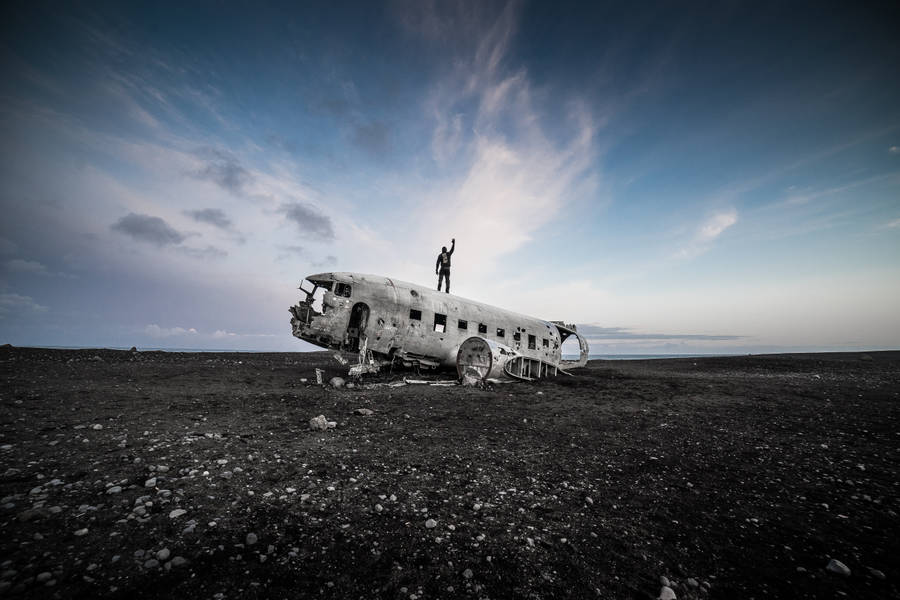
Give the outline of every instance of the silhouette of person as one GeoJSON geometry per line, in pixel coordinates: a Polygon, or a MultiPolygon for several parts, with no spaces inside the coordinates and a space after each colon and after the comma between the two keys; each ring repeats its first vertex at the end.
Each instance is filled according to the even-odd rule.
{"type": "Polygon", "coordinates": [[[450,278],[451,256],[455,249],[455,237],[451,241],[451,249],[448,251],[446,246],[442,247],[442,251],[438,256],[436,262],[436,268],[435,273],[439,276],[437,290],[441,291],[443,281],[446,280],[446,293],[450,293],[450,278]]]}

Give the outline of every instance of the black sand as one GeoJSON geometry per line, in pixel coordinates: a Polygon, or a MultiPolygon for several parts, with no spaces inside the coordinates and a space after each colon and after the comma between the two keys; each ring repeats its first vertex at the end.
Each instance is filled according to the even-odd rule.
{"type": "MultiPolygon", "coordinates": [[[[0,349],[0,448],[1,595],[32,597],[196,598],[313,597],[340,598],[656,598],[664,575],[680,598],[887,598],[900,596],[900,538],[898,458],[900,439],[900,352],[594,362],[575,377],[477,390],[419,385],[333,390],[314,385],[314,367],[326,368],[329,377],[346,372],[326,354],[216,354],[18,349],[0,349]],[[333,431],[309,431],[308,421],[320,413],[339,423],[333,431]],[[846,564],[849,576],[825,570],[831,557],[846,564]],[[352,414],[361,406],[375,411],[370,417],[352,414]]],[[[373,380],[385,383],[416,375],[396,374],[373,380]]]]}

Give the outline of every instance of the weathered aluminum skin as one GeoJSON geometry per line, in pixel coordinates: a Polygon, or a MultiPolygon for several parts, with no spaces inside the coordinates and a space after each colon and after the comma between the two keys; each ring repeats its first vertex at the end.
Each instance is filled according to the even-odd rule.
{"type": "Polygon", "coordinates": [[[306,300],[291,308],[293,333],[296,337],[325,348],[355,351],[363,347],[382,359],[404,358],[417,362],[455,368],[460,343],[473,336],[478,336],[509,347],[519,355],[540,360],[560,367],[578,367],[587,362],[588,343],[570,326],[531,317],[418,285],[381,276],[346,272],[312,274],[305,279],[309,282],[333,282],[322,298],[324,314],[312,309],[306,300]],[[582,356],[575,362],[560,361],[562,341],[569,335],[577,335],[582,356]],[[435,314],[447,316],[443,332],[435,329],[435,314]],[[335,293],[339,283],[351,286],[350,296],[346,297],[335,293]],[[352,325],[358,320],[363,306],[369,315],[357,330],[352,325]],[[411,310],[421,311],[421,320],[411,318],[411,310]],[[534,336],[534,348],[529,348],[529,334],[534,336]],[[460,319],[467,323],[465,330],[460,327],[460,319]],[[479,324],[486,325],[487,331],[479,331],[479,324]],[[513,338],[518,332],[520,339],[513,338]]]}

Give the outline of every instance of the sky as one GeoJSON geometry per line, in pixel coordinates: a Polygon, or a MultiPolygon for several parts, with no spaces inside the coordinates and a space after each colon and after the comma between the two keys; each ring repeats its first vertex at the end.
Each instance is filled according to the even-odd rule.
{"type": "Polygon", "coordinates": [[[288,308],[301,298],[296,288],[304,276],[329,270],[370,273],[433,286],[435,255],[455,237],[452,278],[454,294],[546,319],[577,323],[596,354],[719,353],[900,349],[900,42],[897,3],[669,2],[395,2],[343,3],[134,2],[86,3],[25,2],[5,5],[0,49],[0,343],[37,346],[176,348],[292,351],[314,348],[292,337],[288,308]]]}

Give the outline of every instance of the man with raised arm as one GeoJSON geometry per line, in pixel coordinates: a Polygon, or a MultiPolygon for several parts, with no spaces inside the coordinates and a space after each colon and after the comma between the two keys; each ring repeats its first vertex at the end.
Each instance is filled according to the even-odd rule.
{"type": "Polygon", "coordinates": [[[437,291],[441,291],[442,283],[446,279],[446,293],[449,293],[450,289],[450,277],[451,255],[453,254],[455,247],[455,237],[451,241],[451,247],[449,251],[447,250],[446,246],[442,247],[442,252],[438,255],[436,263],[436,275],[439,275],[437,291]]]}

